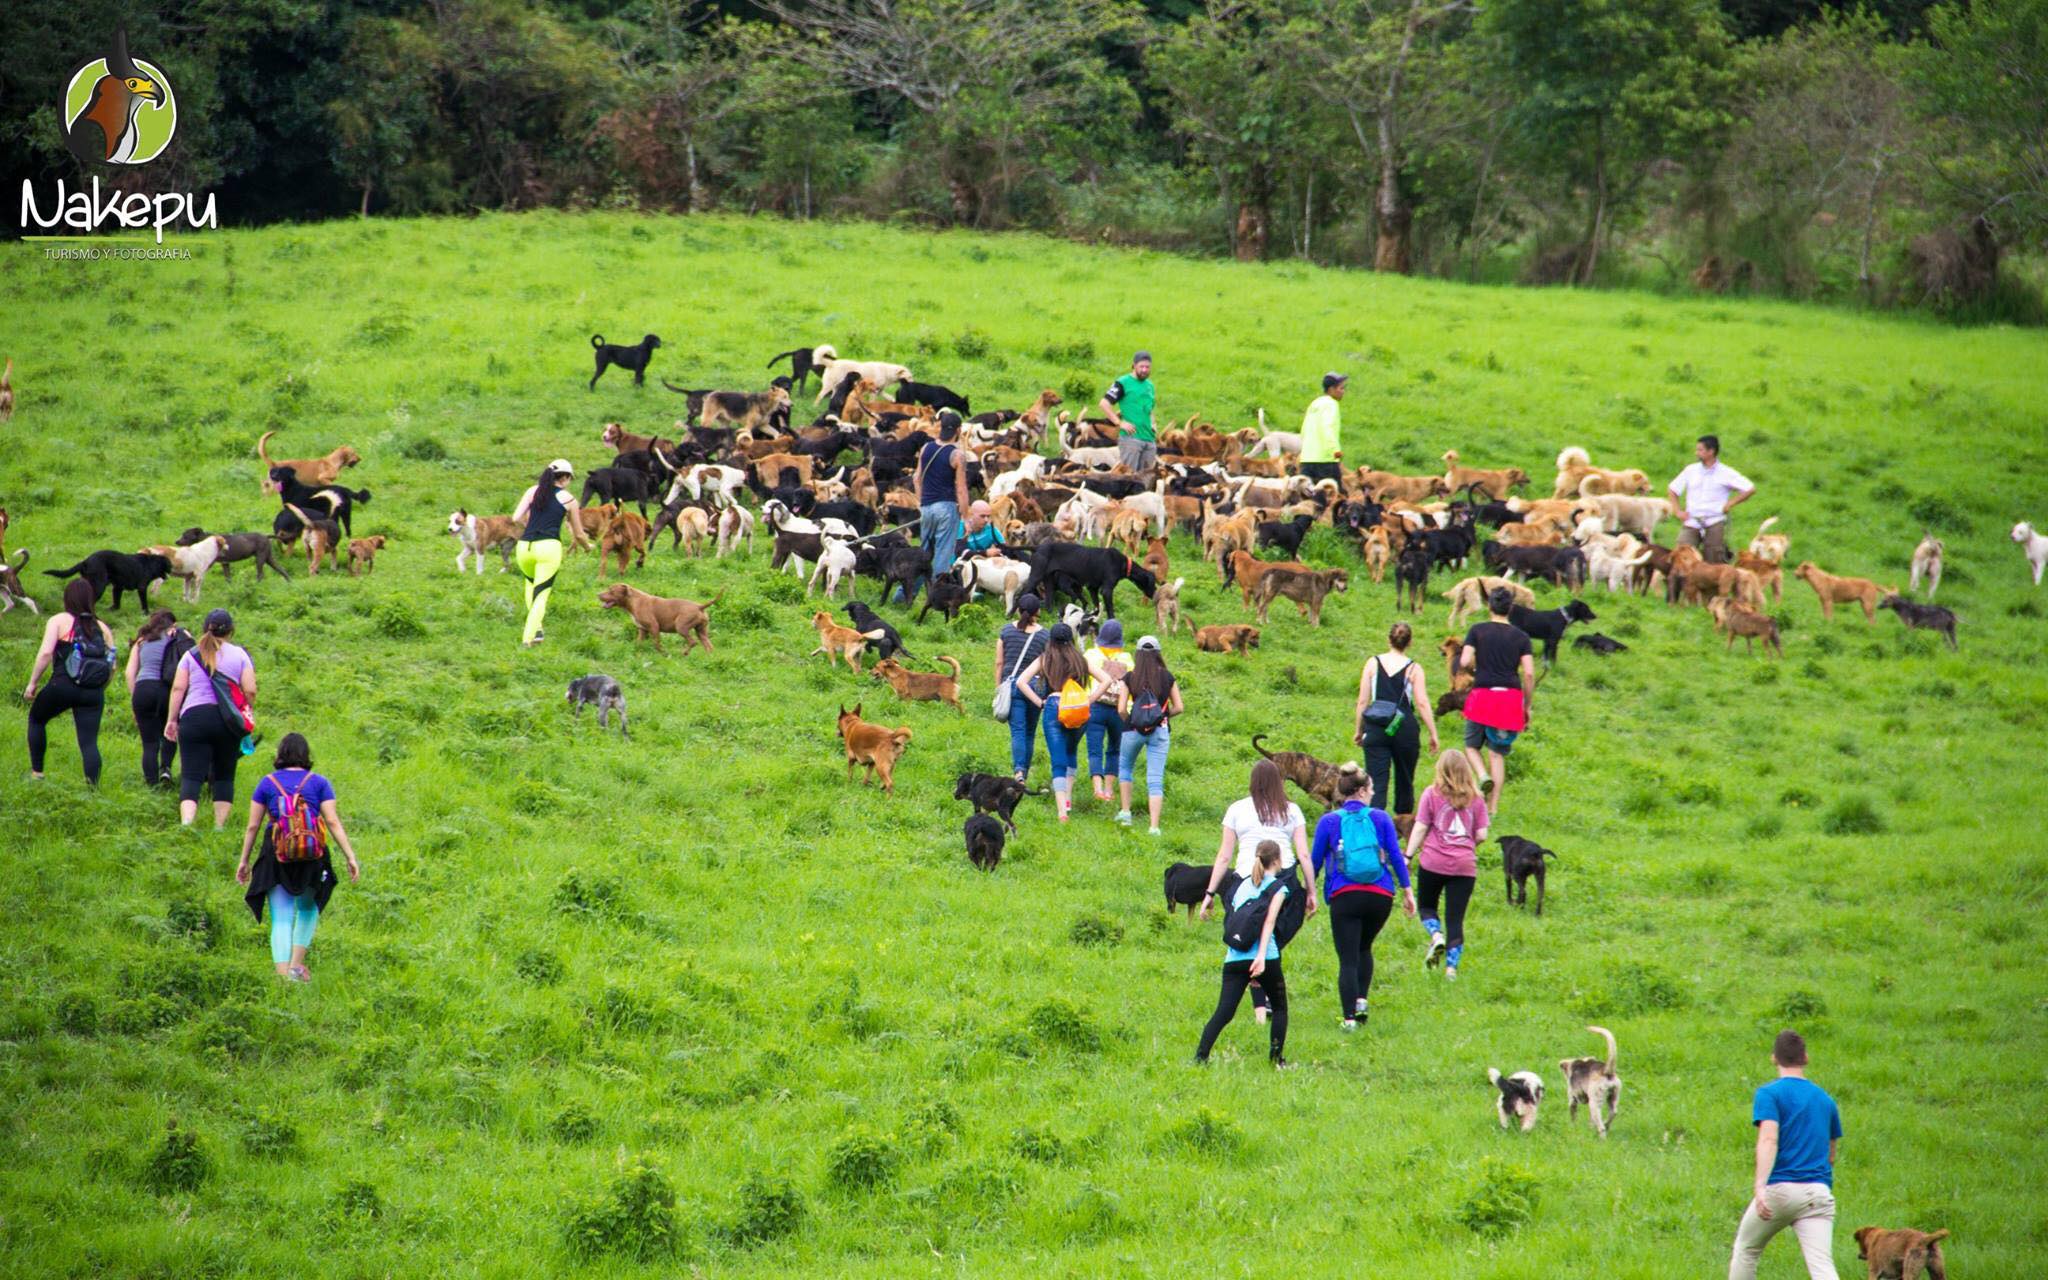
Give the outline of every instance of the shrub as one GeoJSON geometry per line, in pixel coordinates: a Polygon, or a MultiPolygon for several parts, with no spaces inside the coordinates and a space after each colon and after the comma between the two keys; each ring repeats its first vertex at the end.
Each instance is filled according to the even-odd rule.
{"type": "Polygon", "coordinates": [[[412,608],[403,598],[387,600],[377,605],[373,611],[372,620],[375,627],[385,637],[395,639],[421,639],[427,634],[426,628],[412,608]]]}
{"type": "Polygon", "coordinates": [[[1042,1043],[1078,1052],[1096,1052],[1101,1046],[1101,1033],[1083,1009],[1060,997],[1051,997],[1038,1004],[1028,1015],[1027,1026],[1034,1037],[1042,1043]]]}
{"type": "Polygon", "coordinates": [[[1063,1237],[1068,1240],[1085,1240],[1100,1239],[1120,1231],[1123,1221],[1120,1197],[1093,1184],[1083,1184],[1062,1207],[1060,1214],[1063,1237]]]}
{"type": "Polygon", "coordinates": [[[448,455],[447,447],[436,437],[431,435],[409,437],[399,449],[401,456],[409,460],[419,462],[438,462],[446,459],[448,455]]]}
{"type": "Polygon", "coordinates": [[[1475,1234],[1495,1238],[1510,1234],[1531,1220],[1537,1205],[1540,1184],[1535,1175],[1523,1167],[1488,1157],[1481,1162],[1479,1177],[1456,1211],[1456,1220],[1475,1234]]]}
{"type": "Polygon", "coordinates": [[[1823,817],[1821,826],[1824,832],[1831,835],[1870,835],[1886,831],[1886,823],[1869,797],[1860,793],[1852,793],[1838,798],[1823,817]]]}
{"type": "Polygon", "coordinates": [[[1645,783],[1638,783],[1631,786],[1621,797],[1618,806],[1622,815],[1633,819],[1652,815],[1664,806],[1664,794],[1661,787],[1645,783]]]}
{"type": "Polygon", "coordinates": [[[673,1187],[657,1167],[637,1156],[619,1173],[604,1197],[572,1210],[565,1224],[566,1242],[572,1254],[587,1259],[605,1255],[617,1255],[646,1261],[674,1253],[678,1231],[673,1187]]]}
{"type": "Polygon", "coordinates": [[[1782,805],[1793,808],[1810,808],[1818,803],[1818,797],[1811,791],[1798,787],[1790,787],[1781,792],[1779,800],[1782,805]]]}
{"type": "Polygon", "coordinates": [[[1121,942],[1124,935],[1123,925],[1101,913],[1083,912],[1076,916],[1070,928],[1069,939],[1077,945],[1111,947],[1121,942]]]}
{"type": "Polygon", "coordinates": [[[837,1188],[850,1191],[868,1190],[884,1186],[893,1181],[902,1160],[893,1135],[878,1132],[864,1125],[855,1125],[842,1134],[826,1153],[827,1181],[837,1188]]]}
{"type": "Polygon", "coordinates": [[[73,1035],[88,1036],[96,1034],[101,1024],[99,1008],[93,995],[83,991],[72,991],[59,998],[53,1010],[56,1024],[62,1030],[73,1035]]]}
{"type": "Polygon", "coordinates": [[[974,326],[969,326],[953,339],[954,352],[963,359],[978,360],[987,357],[994,349],[993,339],[984,331],[974,326]]]}
{"type": "Polygon", "coordinates": [[[555,1140],[567,1144],[579,1144],[588,1142],[595,1138],[599,1127],[597,1117],[581,1102],[572,1101],[563,1106],[549,1122],[548,1131],[555,1140]]]}
{"type": "Polygon", "coordinates": [[[1577,1001],[1578,1009],[1589,1017],[1641,1014],[1654,1011],[1679,1009],[1689,1003],[1689,994],[1681,980],[1660,968],[1636,962],[1622,962],[1609,971],[1600,986],[1577,1001]]]}
{"type": "Polygon", "coordinates": [[[1718,862],[1700,862],[1689,867],[1681,874],[1681,882],[1687,890],[1699,897],[1719,896],[1729,890],[1734,884],[1734,875],[1725,864],[1718,862]]]}
{"type": "Polygon", "coordinates": [[[536,949],[529,949],[521,953],[515,962],[515,972],[524,980],[536,986],[547,987],[559,983],[565,976],[566,970],[563,962],[558,955],[551,951],[536,949]]]}
{"type": "Polygon", "coordinates": [[[286,1115],[271,1110],[252,1114],[245,1119],[240,1137],[240,1144],[244,1153],[257,1158],[278,1158],[293,1154],[299,1149],[300,1134],[294,1122],[286,1115]]]}
{"type": "Polygon", "coordinates": [[[212,1173],[214,1163],[194,1132],[182,1127],[175,1118],[167,1123],[165,1136],[150,1153],[139,1172],[139,1180],[145,1188],[158,1193],[189,1192],[200,1186],[212,1173]]]}
{"type": "Polygon", "coordinates": [[[332,1216],[345,1222],[377,1219],[383,1215],[383,1204],[375,1185],[363,1179],[349,1179],[336,1189],[330,1200],[330,1209],[332,1216]]]}
{"type": "Polygon", "coordinates": [[[1096,349],[1093,341],[1087,338],[1076,338],[1064,343],[1050,343],[1042,350],[1042,356],[1049,364],[1091,365],[1096,362],[1096,349]]]}
{"type": "Polygon", "coordinates": [[[949,1100],[940,1098],[929,1100],[913,1108],[905,1120],[906,1138],[910,1147],[928,1154],[938,1151],[960,1132],[961,1120],[958,1110],[949,1100]]]}
{"type": "Polygon", "coordinates": [[[1807,1025],[1826,1019],[1828,1007],[1823,997],[1808,989],[1795,989],[1782,997],[1768,1009],[1766,1021],[1782,1026],[1807,1025]]]}
{"type": "Polygon", "coordinates": [[[560,791],[548,782],[535,778],[522,778],[513,786],[511,797],[512,805],[515,811],[527,817],[546,818],[556,813],[562,804],[563,797],[560,791]]]}
{"type": "Polygon", "coordinates": [[[210,950],[218,938],[220,924],[213,912],[203,904],[189,899],[179,898],[172,901],[166,911],[166,928],[171,935],[190,939],[199,950],[210,950]]]}
{"type": "MultiPolygon", "coordinates": [[[[1098,396],[1099,388],[1097,380],[1086,374],[1077,373],[1069,375],[1061,385],[1060,390],[1065,403],[1070,406],[1091,406],[1098,396]]],[[[1075,410],[1078,417],[1080,411],[1075,410]]]]}
{"type": "Polygon", "coordinates": [[[1245,1142],[1243,1131],[1230,1117],[1210,1107],[1201,1106],[1169,1128],[1165,1136],[1167,1146],[1177,1150],[1208,1155],[1230,1155],[1242,1150],[1245,1142]]]}
{"type": "Polygon", "coordinates": [[[775,574],[758,582],[758,587],[763,597],[773,603],[790,604],[801,602],[805,594],[799,579],[793,575],[775,574]]]}
{"type": "Polygon", "coordinates": [[[755,1175],[748,1178],[740,1187],[733,1222],[727,1231],[728,1238],[742,1245],[753,1245],[793,1234],[800,1228],[808,1210],[801,1194],[788,1180],[755,1175]]]}
{"type": "Polygon", "coordinates": [[[573,868],[559,882],[552,896],[552,907],[557,913],[598,917],[612,917],[618,915],[623,907],[619,882],[609,877],[597,876],[573,868]]]}
{"type": "Polygon", "coordinates": [[[1748,821],[1745,827],[1745,836],[1754,839],[1769,839],[1780,835],[1784,828],[1783,816],[1775,813],[1759,813],[1748,821]]]}
{"type": "Polygon", "coordinates": [[[1012,1136],[1011,1149],[1016,1155],[1026,1160],[1051,1165],[1065,1163],[1070,1154],[1066,1143],[1055,1133],[1043,1127],[1027,1125],[1017,1130],[1012,1136]]]}

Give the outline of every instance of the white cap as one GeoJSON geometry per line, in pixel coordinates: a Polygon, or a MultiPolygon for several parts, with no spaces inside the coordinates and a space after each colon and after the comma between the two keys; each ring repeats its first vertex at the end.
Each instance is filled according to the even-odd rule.
{"type": "Polygon", "coordinates": [[[565,459],[558,458],[549,464],[549,469],[566,475],[574,475],[574,469],[571,463],[565,459]]]}

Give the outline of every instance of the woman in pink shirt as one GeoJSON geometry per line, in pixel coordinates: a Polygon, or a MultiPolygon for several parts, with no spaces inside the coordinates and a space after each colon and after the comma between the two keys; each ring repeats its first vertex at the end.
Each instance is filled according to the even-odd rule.
{"type": "Polygon", "coordinates": [[[1429,938],[1424,964],[1432,967],[1442,958],[1447,979],[1455,981],[1462,954],[1464,917],[1476,882],[1476,847],[1487,837],[1488,811],[1468,759],[1460,750],[1442,751],[1435,764],[1433,780],[1420,797],[1406,852],[1414,871],[1419,915],[1429,938]],[[1443,923],[1439,924],[1438,904],[1441,897],[1445,908],[1443,923]]]}

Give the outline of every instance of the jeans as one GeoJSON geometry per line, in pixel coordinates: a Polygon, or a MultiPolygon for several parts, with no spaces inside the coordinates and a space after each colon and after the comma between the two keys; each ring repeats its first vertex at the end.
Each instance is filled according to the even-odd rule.
{"type": "Polygon", "coordinates": [[[1028,772],[1033,754],[1033,737],[1037,730],[1042,709],[1013,688],[1009,718],[1011,764],[1013,772],[1028,772]]]}
{"type": "Polygon", "coordinates": [[[1755,1280],[1762,1251],[1776,1233],[1790,1226],[1798,1241],[1810,1280],[1839,1280],[1831,1255],[1835,1202],[1827,1183],[1777,1183],[1767,1185],[1765,1195],[1773,1216],[1766,1221],[1757,1215],[1754,1201],[1746,1208],[1735,1239],[1729,1271],[1729,1280],[1755,1280]]]}
{"type": "Polygon", "coordinates": [[[1359,1007],[1368,1001],[1374,972],[1373,945],[1391,913],[1394,899],[1386,895],[1362,890],[1335,894],[1327,903],[1333,940],[1338,957],[1338,987],[1342,1017],[1348,1020],[1355,1018],[1359,1007]]]}
{"type": "MultiPolygon", "coordinates": [[[[958,503],[941,502],[922,505],[920,509],[919,540],[921,546],[932,548],[931,575],[936,576],[947,572],[955,562],[960,518],[958,503]]],[[[917,593],[914,589],[908,598],[914,600],[917,593]]],[[[919,587],[924,585],[924,579],[920,579],[919,587]]]]}
{"type": "Polygon", "coordinates": [[[1134,729],[1124,729],[1118,757],[1118,779],[1123,782],[1132,782],[1134,764],[1141,748],[1146,754],[1146,783],[1148,796],[1158,797],[1164,795],[1164,777],[1170,745],[1169,724],[1163,722],[1149,734],[1140,733],[1134,729]]]}
{"type": "Polygon", "coordinates": [[[1091,703],[1089,719],[1085,729],[1091,778],[1104,778],[1114,772],[1124,734],[1123,719],[1115,707],[1107,703],[1091,703]]]}
{"type": "Polygon", "coordinates": [[[1056,692],[1044,703],[1042,725],[1051,765],[1053,786],[1056,791],[1069,790],[1076,768],[1076,749],[1080,742],[1082,729],[1063,726],[1058,720],[1059,696],[1056,692]]]}
{"type": "MultiPolygon", "coordinates": [[[[1206,1061],[1220,1033],[1233,1019],[1247,987],[1253,980],[1250,973],[1252,961],[1245,960],[1224,963],[1218,1004],[1203,1030],[1196,1054],[1197,1061],[1206,1061]]],[[[1288,1021],[1288,1005],[1286,988],[1280,958],[1266,960],[1262,973],[1256,980],[1270,1002],[1269,1032],[1270,1036],[1270,1058],[1275,1062],[1282,1060],[1288,1021]]]]}

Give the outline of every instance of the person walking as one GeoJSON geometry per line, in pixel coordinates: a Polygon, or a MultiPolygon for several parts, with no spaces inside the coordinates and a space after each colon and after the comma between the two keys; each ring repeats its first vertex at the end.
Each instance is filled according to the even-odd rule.
{"type": "Polygon", "coordinates": [[[1283,847],[1276,841],[1264,840],[1253,853],[1251,874],[1239,880],[1232,895],[1225,925],[1234,920],[1240,908],[1263,901],[1267,904],[1259,918],[1256,942],[1240,947],[1227,940],[1218,1004],[1205,1025],[1194,1058],[1198,1064],[1206,1063],[1218,1037],[1233,1019],[1248,986],[1256,982],[1270,1003],[1269,1060],[1276,1069],[1288,1066],[1283,1054],[1288,1026],[1288,1001],[1281,961],[1281,941],[1275,936],[1284,905],[1289,896],[1299,892],[1278,876],[1283,847]]]}
{"type": "Polygon", "coordinates": [[[1399,819],[1412,820],[1415,812],[1414,778],[1419,760],[1421,733],[1426,728],[1432,754],[1441,749],[1423,667],[1407,655],[1413,632],[1406,622],[1397,622],[1389,629],[1387,650],[1367,660],[1362,670],[1354,716],[1358,729],[1355,741],[1365,750],[1365,769],[1372,782],[1372,794],[1399,819]]]}
{"type": "Polygon", "coordinates": [[[48,722],[68,711],[72,717],[83,772],[87,783],[96,786],[103,764],[97,741],[104,705],[104,691],[112,676],[115,648],[114,630],[96,616],[94,587],[82,578],[73,578],[63,591],[63,609],[48,618],[23,695],[28,707],[27,741],[31,778],[39,780],[44,776],[48,722]],[[45,671],[50,672],[50,681],[39,689],[45,671]]]}
{"type": "Polygon", "coordinates": [[[1042,709],[1043,734],[1048,749],[1056,811],[1059,822],[1068,823],[1072,804],[1071,789],[1076,766],[1076,753],[1087,718],[1085,689],[1090,677],[1085,659],[1075,644],[1073,629],[1064,622],[1051,626],[1046,649],[1023,669],[1016,681],[1016,692],[1042,709]]]}
{"type": "Polygon", "coordinates": [[[330,840],[342,848],[351,881],[360,879],[359,861],[339,816],[335,792],[329,779],[313,771],[309,745],[302,734],[288,733],[280,740],[272,770],[253,791],[240,856],[233,877],[247,888],[244,900],[260,924],[267,906],[271,917],[271,951],[278,976],[297,982],[312,981],[305,959],[321,914],[336,882],[331,860],[330,840]],[[263,845],[253,865],[250,857],[261,828],[263,845]]]}
{"type": "Polygon", "coordinates": [[[568,488],[574,474],[571,462],[557,458],[544,469],[535,484],[522,495],[512,519],[524,527],[515,547],[517,565],[526,581],[525,594],[527,613],[522,632],[522,644],[532,648],[545,640],[543,627],[552,588],[558,576],[563,557],[561,530],[566,520],[575,547],[586,550],[592,545],[582,526],[579,504],[568,488]]]}
{"type": "Polygon", "coordinates": [[[1045,652],[1050,636],[1037,619],[1042,603],[1035,594],[1026,593],[1018,597],[1016,621],[1003,625],[996,642],[994,680],[998,690],[1008,685],[1010,692],[1007,720],[1009,727],[1013,776],[1020,782],[1026,781],[1033,753],[1033,739],[1038,730],[1042,704],[1020,695],[1018,688],[1021,671],[1045,652]]]}
{"type": "MultiPolygon", "coordinates": [[[[1281,946],[1290,942],[1307,916],[1317,911],[1314,867],[1309,862],[1308,832],[1300,807],[1287,799],[1283,777],[1273,761],[1262,759],[1251,766],[1247,795],[1231,804],[1224,813],[1219,847],[1199,913],[1204,920],[1228,873],[1233,872],[1241,879],[1252,874],[1254,854],[1260,843],[1270,840],[1282,846],[1278,874],[1293,892],[1277,926],[1281,946]],[[1307,884],[1303,886],[1300,867],[1308,865],[1307,884]]],[[[1267,994],[1255,983],[1253,995],[1255,1017],[1264,1018],[1267,1013],[1267,994]]]]}
{"type": "Polygon", "coordinates": [[[1323,394],[1309,404],[1301,426],[1301,474],[1315,481],[1331,480],[1341,483],[1341,403],[1349,378],[1342,373],[1330,372],[1322,377],[1323,394]]]}
{"type": "Polygon", "coordinates": [[[1356,763],[1345,763],[1338,771],[1339,807],[1318,819],[1310,854],[1311,865],[1321,877],[1338,964],[1338,990],[1343,1032],[1353,1032],[1367,1022],[1374,969],[1373,945],[1391,914],[1397,886],[1406,912],[1413,917],[1417,908],[1409,873],[1392,820],[1384,810],[1373,806],[1374,782],[1356,763]]]}
{"type": "MultiPolygon", "coordinates": [[[[946,574],[956,560],[956,542],[961,526],[961,512],[969,506],[965,451],[957,445],[962,423],[959,413],[947,409],[939,414],[939,438],[921,447],[914,474],[920,513],[919,542],[930,551],[929,578],[946,574]]],[[[905,599],[908,604],[928,578],[914,584],[905,599]]]]}
{"type": "Polygon", "coordinates": [[[1117,429],[1119,462],[1133,472],[1148,473],[1157,467],[1158,454],[1154,424],[1155,386],[1151,380],[1152,360],[1149,351],[1140,350],[1134,355],[1130,372],[1119,377],[1105,392],[1098,405],[1102,413],[1117,429]]]}
{"type": "Polygon", "coordinates": [[[1444,961],[1446,980],[1456,980],[1464,948],[1464,919],[1477,879],[1476,847],[1487,838],[1490,814],[1466,755],[1455,749],[1437,755],[1432,782],[1424,791],[1408,839],[1409,860],[1415,864],[1419,892],[1421,921],[1427,936],[1425,967],[1444,961]],[[1438,909],[1440,897],[1445,907],[1440,923],[1438,909]]]}
{"type": "Polygon", "coordinates": [[[245,746],[253,750],[254,710],[258,682],[252,659],[242,647],[231,642],[235,624],[227,610],[216,608],[207,613],[198,643],[178,660],[166,710],[165,738],[179,747],[181,756],[180,821],[189,827],[196,818],[200,790],[210,784],[216,830],[224,828],[231,814],[236,768],[245,746]],[[231,699],[238,690],[244,705],[222,708],[215,677],[226,683],[231,699]]]}
{"type": "Polygon", "coordinates": [[[1090,675],[1088,693],[1090,700],[1086,736],[1092,795],[1105,804],[1111,801],[1121,749],[1123,719],[1117,709],[1123,679],[1130,669],[1131,658],[1123,646],[1123,625],[1113,617],[1100,624],[1095,643],[1084,652],[1090,675]]]}
{"type": "Polygon", "coordinates": [[[1461,666],[1474,672],[1474,687],[1469,691],[1463,711],[1466,723],[1463,741],[1466,755],[1481,786],[1489,775],[1493,784],[1491,808],[1497,818],[1502,807],[1506,758],[1532,714],[1535,680],[1532,643],[1527,635],[1507,621],[1514,599],[1506,587],[1496,587],[1488,596],[1489,620],[1469,628],[1461,652],[1461,666]],[[1482,763],[1481,747],[1487,754],[1482,763]]]}
{"type": "Polygon", "coordinates": [[[1839,1280],[1831,1254],[1835,1204],[1831,1183],[1843,1130],[1838,1108],[1829,1094],[1806,1078],[1808,1060],[1807,1045],[1799,1034],[1787,1029],[1776,1036],[1771,1053],[1779,1078],[1755,1091],[1751,1122],[1758,1128],[1752,1194],[1735,1237],[1728,1280],[1754,1280],[1763,1249],[1778,1232],[1790,1226],[1798,1242],[1810,1280],[1839,1280]]]}
{"type": "Polygon", "coordinates": [[[154,787],[170,784],[177,746],[165,738],[170,693],[176,665],[195,643],[189,632],[177,626],[175,615],[167,609],[151,613],[131,644],[124,675],[131,698],[131,711],[141,739],[141,769],[145,785],[154,787]]]}
{"type": "Polygon", "coordinates": [[[1159,638],[1147,634],[1137,641],[1133,670],[1118,684],[1117,711],[1124,723],[1118,758],[1119,812],[1115,820],[1121,825],[1130,826],[1134,765],[1141,749],[1145,755],[1150,836],[1161,836],[1165,770],[1170,747],[1170,721],[1185,711],[1178,683],[1164,663],[1159,638]]]}
{"type": "Polygon", "coordinates": [[[1719,462],[1720,442],[1715,434],[1700,435],[1696,442],[1696,461],[1684,468],[1668,487],[1669,501],[1674,514],[1680,514],[1682,523],[1677,545],[1697,547],[1707,563],[1724,564],[1731,560],[1726,537],[1729,511],[1754,496],[1754,485],[1736,469],[1719,462]]]}

